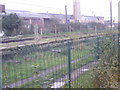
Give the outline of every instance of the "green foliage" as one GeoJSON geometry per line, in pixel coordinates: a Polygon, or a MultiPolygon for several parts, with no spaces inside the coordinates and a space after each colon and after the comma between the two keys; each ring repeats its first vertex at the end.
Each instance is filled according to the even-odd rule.
{"type": "Polygon", "coordinates": [[[104,24],[93,22],[89,22],[91,23],[73,23],[69,24],[75,29],[73,30],[92,30],[90,29],[94,30],[96,25],[96,29],[99,30],[105,29],[105,28],[104,24]]]}
{"type": "Polygon", "coordinates": [[[57,25],[58,29],[57,27],[58,32],[68,32],[66,26],[67,28],[66,24],[61,24],[57,25]]]}
{"type": "Polygon", "coordinates": [[[71,84],[72,88],[94,88],[92,82],[91,83],[92,79],[91,77],[92,73],[92,69],[88,71],[87,71],[84,73],[80,75],[81,76],[76,79],[78,80],[76,80],[71,83],[72,85],[71,84]]]}
{"type": "Polygon", "coordinates": [[[74,27],[74,30],[79,30],[81,25],[80,23],[72,23],[70,24],[73,29],[74,27]]]}
{"type": "MultiPolygon", "coordinates": [[[[27,23],[23,20],[21,20],[21,26],[19,27],[19,31],[21,35],[29,35],[32,34],[30,35],[34,34],[34,25],[32,24],[25,24],[27,23]]],[[[40,32],[40,29],[39,30],[40,32]]]]}
{"type": "Polygon", "coordinates": [[[11,36],[15,31],[15,35],[17,32],[19,31],[17,31],[21,24],[21,20],[20,19],[17,15],[18,14],[8,14],[10,15],[3,16],[2,23],[3,31],[5,32],[6,36],[11,36]]]}
{"type": "Polygon", "coordinates": [[[100,30],[105,29],[105,25],[100,23],[90,22],[92,23],[88,23],[88,25],[91,29],[92,27],[94,30],[96,25],[96,29],[100,30]]]}
{"type": "Polygon", "coordinates": [[[119,79],[118,75],[120,74],[118,71],[118,65],[119,67],[118,59],[118,55],[117,51],[118,53],[118,48],[114,41],[113,41],[109,38],[107,38],[100,47],[99,51],[100,55],[100,64],[97,66],[96,67],[94,70],[94,74],[91,76],[95,79],[93,79],[93,83],[95,88],[117,88],[118,86],[118,77],[119,79]]]}
{"type": "Polygon", "coordinates": [[[46,33],[49,33],[47,32],[51,33],[55,33],[55,28],[56,26],[56,30],[57,34],[59,32],[67,32],[66,29],[67,31],[66,26],[67,28],[66,24],[62,23],[62,21],[57,18],[52,18],[54,19],[50,19],[47,23],[47,25],[45,25],[45,28],[48,29],[46,33]]]}

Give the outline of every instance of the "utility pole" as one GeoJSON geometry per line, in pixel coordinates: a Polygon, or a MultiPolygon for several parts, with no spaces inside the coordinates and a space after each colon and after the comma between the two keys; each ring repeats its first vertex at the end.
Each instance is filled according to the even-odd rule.
{"type": "Polygon", "coordinates": [[[110,20],[111,30],[112,28],[112,1],[110,1],[110,20]]]}
{"type": "Polygon", "coordinates": [[[115,16],[113,22],[114,27],[114,31],[116,29],[115,26],[116,28],[115,20],[115,16]]]}
{"type": "Polygon", "coordinates": [[[67,12],[67,5],[65,5],[65,17],[66,21],[67,31],[69,31],[68,24],[67,12]]]}
{"type": "Polygon", "coordinates": [[[67,5],[65,5],[65,12],[66,24],[68,24],[67,15],[67,5]]]}
{"type": "MultiPolygon", "coordinates": [[[[71,31],[69,25],[69,21],[67,15],[68,17],[67,12],[67,5],[65,5],[65,13],[66,23],[66,27],[67,31],[71,33],[71,31]]],[[[72,36],[70,35],[69,35],[70,37],[72,36]]]]}

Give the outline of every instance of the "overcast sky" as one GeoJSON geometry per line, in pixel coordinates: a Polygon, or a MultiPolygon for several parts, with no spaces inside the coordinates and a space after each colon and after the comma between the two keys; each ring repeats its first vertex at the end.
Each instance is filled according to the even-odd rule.
{"type": "MultiPolygon", "coordinates": [[[[44,13],[48,11],[50,13],[59,13],[57,14],[61,13],[64,14],[65,12],[64,8],[66,4],[68,8],[68,14],[72,14],[73,12],[73,0],[0,0],[0,4],[4,4],[6,5],[6,9],[22,10],[25,10],[35,12],[44,13]]],[[[112,1],[113,5],[113,20],[115,17],[116,22],[118,19],[118,1],[120,1],[120,0],[80,0],[81,14],[84,15],[89,15],[90,17],[90,15],[94,16],[92,15],[99,16],[104,16],[104,17],[106,20],[109,19],[110,13],[110,1],[112,1]]]]}

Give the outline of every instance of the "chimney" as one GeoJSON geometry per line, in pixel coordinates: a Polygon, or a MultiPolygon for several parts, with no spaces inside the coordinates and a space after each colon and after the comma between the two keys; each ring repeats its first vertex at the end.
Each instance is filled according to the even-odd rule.
{"type": "Polygon", "coordinates": [[[80,21],[81,17],[80,5],[80,1],[78,0],[73,0],[73,16],[75,21],[80,21]]]}
{"type": "Polygon", "coordinates": [[[5,5],[1,5],[0,3],[0,13],[5,13],[5,5]]]}

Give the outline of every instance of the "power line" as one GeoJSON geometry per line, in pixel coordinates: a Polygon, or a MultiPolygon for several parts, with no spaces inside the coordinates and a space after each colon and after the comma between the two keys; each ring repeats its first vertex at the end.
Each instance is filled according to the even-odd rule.
{"type": "MultiPolygon", "coordinates": [[[[16,1],[12,2],[11,3],[23,4],[21,5],[25,4],[23,5],[33,6],[41,8],[45,8],[57,10],[63,10],[65,9],[56,8],[43,6],[32,4],[25,3],[16,1]]],[[[71,11],[73,10],[69,10],[67,11],[71,11]]]]}

